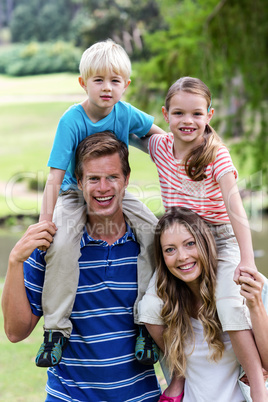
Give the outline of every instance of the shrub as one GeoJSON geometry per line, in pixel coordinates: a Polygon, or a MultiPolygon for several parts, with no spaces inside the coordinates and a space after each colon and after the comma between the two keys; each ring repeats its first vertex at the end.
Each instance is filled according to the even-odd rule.
{"type": "Polygon", "coordinates": [[[74,46],[70,43],[64,42],[44,43],[32,42],[27,44],[22,44],[12,45],[6,48],[0,49],[0,73],[12,76],[20,76],[42,74],[64,72],[78,72],[79,62],[81,57],[82,51],[81,49],[74,46]]]}

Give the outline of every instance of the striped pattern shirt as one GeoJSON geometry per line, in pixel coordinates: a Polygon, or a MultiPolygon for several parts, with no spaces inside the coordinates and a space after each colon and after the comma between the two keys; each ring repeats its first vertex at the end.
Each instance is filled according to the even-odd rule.
{"type": "MultiPolygon", "coordinates": [[[[77,293],[71,317],[73,329],[68,346],[63,353],[63,357],[59,365],[48,369],[48,380],[46,388],[48,394],[46,401],[77,401],[138,402],[142,401],[155,402],[159,399],[160,391],[153,367],[140,364],[135,358],[134,353],[137,328],[133,321],[133,307],[137,294],[137,256],[139,252],[139,247],[129,227],[126,234],[112,245],[108,245],[105,241],[92,239],[85,231],[81,241],[80,275],[77,293]]],[[[38,316],[42,316],[41,297],[45,267],[44,253],[36,249],[31,257],[25,262],[24,269],[26,291],[33,313],[38,316]]]]}
{"type": "Polygon", "coordinates": [[[184,166],[181,160],[175,160],[173,152],[173,144],[174,142],[172,132],[164,135],[154,135],[150,137],[149,144],[149,151],[151,158],[156,165],[160,183],[162,199],[165,210],[173,206],[179,206],[188,208],[197,213],[208,222],[212,224],[218,224],[229,223],[229,219],[223,199],[219,183],[219,181],[225,173],[233,172],[237,179],[237,172],[233,164],[229,153],[227,149],[224,145],[220,146],[215,161],[206,167],[206,172],[207,178],[201,181],[194,181],[187,176],[184,166]]]}

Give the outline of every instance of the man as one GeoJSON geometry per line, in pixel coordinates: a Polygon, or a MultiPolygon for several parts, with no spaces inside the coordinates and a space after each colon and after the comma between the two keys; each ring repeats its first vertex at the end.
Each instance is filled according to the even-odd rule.
{"type": "MultiPolygon", "coordinates": [[[[78,146],[76,172],[79,186],[87,203],[88,217],[84,234],[81,241],[80,276],[75,302],[71,316],[73,330],[60,364],[48,370],[47,395],[46,401],[117,401],[142,401],[155,402],[159,399],[160,391],[153,367],[140,364],[135,358],[134,353],[137,328],[133,321],[133,307],[137,294],[137,256],[139,252],[139,246],[129,226],[126,224],[122,210],[122,201],[129,179],[130,172],[127,147],[112,134],[106,132],[90,135],[78,146]]],[[[45,253],[36,248],[42,246],[49,247],[57,230],[52,222],[43,221],[29,227],[25,234],[11,251],[2,302],[6,333],[11,342],[18,342],[30,335],[42,314],[41,298],[45,267],[45,253]]]]}

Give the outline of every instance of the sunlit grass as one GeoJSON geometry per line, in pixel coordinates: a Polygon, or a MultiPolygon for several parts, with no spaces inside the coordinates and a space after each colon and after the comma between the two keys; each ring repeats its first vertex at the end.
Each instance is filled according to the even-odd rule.
{"type": "Polygon", "coordinates": [[[0,75],[0,80],[1,96],[30,95],[36,95],[40,96],[45,95],[72,95],[81,94],[82,98],[84,95],[84,90],[80,86],[78,82],[78,74],[64,73],[57,74],[39,75],[34,76],[22,77],[9,77],[5,75],[0,75]]]}
{"type": "MultiPolygon", "coordinates": [[[[3,325],[3,317],[2,310],[0,310],[0,342],[1,346],[0,365],[0,400],[6,402],[43,402],[45,399],[45,386],[47,378],[46,369],[41,369],[36,367],[34,361],[35,357],[43,337],[43,330],[41,321],[30,336],[25,340],[16,344],[12,344],[7,338],[4,332],[3,325]]],[[[3,285],[3,279],[0,279],[0,295],[1,297],[3,285]]]]}

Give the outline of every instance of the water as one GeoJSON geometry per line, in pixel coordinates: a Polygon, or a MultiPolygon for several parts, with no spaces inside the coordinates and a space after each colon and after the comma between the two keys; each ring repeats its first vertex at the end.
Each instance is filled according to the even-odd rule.
{"type": "MultiPolygon", "coordinates": [[[[260,221],[255,221],[254,226],[251,222],[252,231],[253,245],[255,253],[256,260],[255,260],[258,270],[266,276],[268,277],[268,218],[267,216],[260,221]]],[[[10,231],[0,232],[0,277],[5,277],[8,261],[8,257],[11,250],[15,244],[20,238],[22,236],[21,232],[19,233],[13,233],[10,231]]]]}
{"type": "Polygon", "coordinates": [[[20,238],[22,234],[20,233],[15,233],[5,231],[7,232],[1,232],[0,235],[0,278],[5,276],[7,268],[9,254],[13,247],[20,238]]]}

